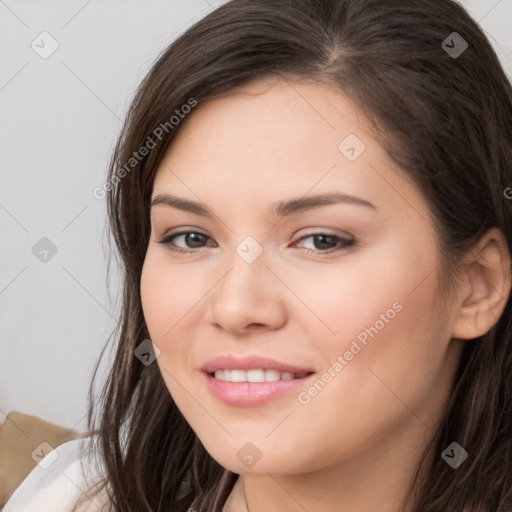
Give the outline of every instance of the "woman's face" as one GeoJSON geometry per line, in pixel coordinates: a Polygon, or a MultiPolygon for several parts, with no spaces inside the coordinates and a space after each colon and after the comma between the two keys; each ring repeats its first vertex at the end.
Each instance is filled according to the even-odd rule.
{"type": "Polygon", "coordinates": [[[151,209],[151,236],[141,278],[142,304],[151,339],[160,351],[157,363],[171,396],[206,448],[219,463],[237,473],[305,473],[357,460],[364,462],[424,438],[432,430],[449,394],[460,347],[451,340],[452,308],[446,307],[438,290],[440,256],[429,211],[423,197],[372,136],[370,124],[343,95],[327,85],[272,81],[257,81],[226,96],[199,105],[187,119],[157,171],[152,198],[160,198],[151,209]],[[166,195],[181,199],[181,203],[171,201],[166,195]]]}

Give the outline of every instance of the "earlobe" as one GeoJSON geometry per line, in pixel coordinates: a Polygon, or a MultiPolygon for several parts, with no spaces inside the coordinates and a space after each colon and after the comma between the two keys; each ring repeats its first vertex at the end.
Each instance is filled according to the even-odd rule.
{"type": "Polygon", "coordinates": [[[497,228],[491,228],[480,240],[476,246],[465,259],[464,274],[460,288],[457,314],[454,321],[452,336],[459,339],[472,339],[480,337],[489,331],[498,321],[505,308],[511,289],[511,258],[506,241],[501,231],[497,228]]]}

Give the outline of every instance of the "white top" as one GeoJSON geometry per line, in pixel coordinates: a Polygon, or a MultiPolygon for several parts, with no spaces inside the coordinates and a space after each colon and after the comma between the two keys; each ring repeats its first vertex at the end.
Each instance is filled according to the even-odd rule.
{"type": "MultiPolygon", "coordinates": [[[[47,454],[20,484],[2,510],[2,512],[71,512],[73,507],[84,492],[88,494],[87,490],[88,486],[84,479],[80,456],[80,449],[87,440],[86,438],[80,438],[61,444],[47,454]]],[[[97,512],[102,511],[101,493],[92,500],[86,500],[79,510],[85,512],[97,512]]],[[[99,476],[91,472],[88,476],[88,482],[94,482],[99,476]]]]}

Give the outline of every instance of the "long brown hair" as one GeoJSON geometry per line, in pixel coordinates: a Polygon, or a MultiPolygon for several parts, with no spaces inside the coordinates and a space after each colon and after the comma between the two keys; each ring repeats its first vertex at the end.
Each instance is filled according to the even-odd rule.
{"type": "MultiPolygon", "coordinates": [[[[88,427],[99,434],[91,438],[91,451],[106,476],[96,489],[107,491],[112,508],[119,512],[164,512],[174,503],[177,510],[220,512],[238,476],[219,465],[206,451],[171,398],[156,364],[143,365],[133,352],[149,335],[142,312],[139,283],[150,233],[149,204],[155,171],[186,116],[176,117],[176,112],[233,89],[254,79],[274,75],[290,80],[311,80],[329,84],[346,94],[375,124],[375,133],[392,158],[411,176],[428,201],[435,217],[445,269],[442,286],[448,288],[459,269],[456,262],[490,227],[498,227],[512,247],[512,203],[503,192],[512,185],[512,88],[492,47],[477,24],[459,4],[449,0],[230,0],[190,27],[163,52],[138,88],[113,154],[105,188],[111,234],[123,274],[122,309],[116,330],[110,372],[99,397],[90,386],[88,427]],[[144,156],[132,156],[148,143],[148,136],[155,144],[144,156]]],[[[437,454],[425,469],[425,478],[415,478],[409,494],[415,498],[413,512],[512,511],[512,308],[510,296],[503,314],[489,332],[474,342],[465,343],[449,404],[429,449],[437,454]],[[440,454],[455,439],[470,455],[462,470],[456,471],[442,460],[440,454]]]]}

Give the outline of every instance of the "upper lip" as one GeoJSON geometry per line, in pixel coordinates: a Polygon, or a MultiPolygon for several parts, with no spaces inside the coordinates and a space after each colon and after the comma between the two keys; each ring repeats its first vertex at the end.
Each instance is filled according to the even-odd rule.
{"type": "Polygon", "coordinates": [[[224,369],[231,370],[238,369],[242,370],[261,369],[274,369],[281,372],[302,373],[308,373],[314,371],[306,367],[301,367],[279,361],[262,356],[255,356],[235,357],[231,355],[221,355],[206,362],[201,368],[203,372],[212,373],[219,369],[224,369]]]}

